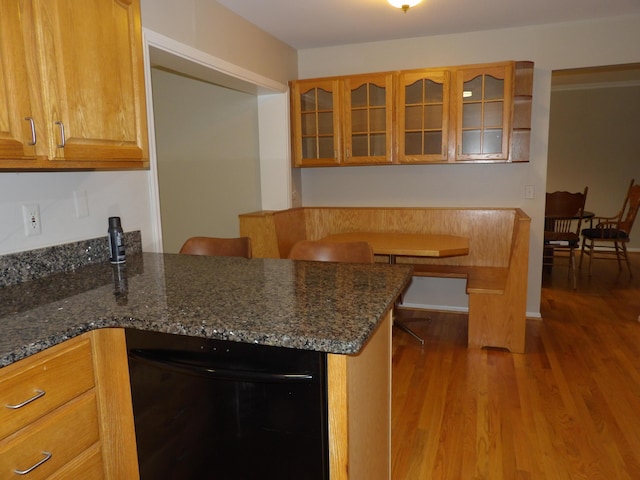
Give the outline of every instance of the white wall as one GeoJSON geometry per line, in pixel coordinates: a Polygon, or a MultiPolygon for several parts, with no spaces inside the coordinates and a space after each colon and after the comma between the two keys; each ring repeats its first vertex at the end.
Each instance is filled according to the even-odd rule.
{"type": "MultiPolygon", "coordinates": [[[[527,310],[530,316],[538,316],[540,305],[543,219],[546,182],[551,75],[554,69],[574,68],[640,62],[640,16],[628,16],[597,21],[589,21],[400,40],[305,50],[299,52],[299,78],[306,78],[414,68],[481,63],[504,60],[530,60],[535,62],[532,122],[531,162],[525,164],[501,165],[434,165],[303,169],[302,174],[303,205],[442,205],[498,206],[519,207],[532,217],[532,223],[527,310]],[[524,185],[535,185],[536,199],[524,200],[524,185]]],[[[404,303],[459,308],[466,308],[466,297],[460,293],[458,302],[452,303],[449,285],[439,279],[415,279],[404,303]]]]}
{"type": "Polygon", "coordinates": [[[140,230],[142,234],[143,249],[149,245],[150,220],[147,177],[148,171],[133,171],[131,172],[108,172],[14,173],[0,172],[0,254],[10,253],[104,236],[107,231],[107,220],[109,216],[121,216],[124,231],[140,230]],[[40,206],[42,234],[35,236],[26,237],[24,233],[21,204],[36,203],[40,206]],[[86,195],[89,215],[77,219],[74,201],[74,191],[86,195]]]}

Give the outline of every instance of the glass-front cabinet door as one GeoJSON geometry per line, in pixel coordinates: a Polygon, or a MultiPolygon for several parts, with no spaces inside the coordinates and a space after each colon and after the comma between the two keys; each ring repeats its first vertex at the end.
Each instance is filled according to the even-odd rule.
{"type": "Polygon", "coordinates": [[[397,158],[400,163],[446,162],[448,157],[450,78],[450,72],[439,70],[421,70],[400,72],[398,83],[398,94],[397,133],[398,151],[397,158]]]}
{"type": "Polygon", "coordinates": [[[369,164],[390,163],[392,159],[393,92],[393,73],[366,75],[349,77],[344,80],[344,123],[345,153],[344,162],[350,164],[369,164]]]}
{"type": "Polygon", "coordinates": [[[320,80],[298,81],[292,83],[292,111],[293,133],[292,138],[293,162],[295,166],[326,166],[339,164],[342,158],[340,130],[340,82],[336,80],[320,80]]]}
{"type": "Polygon", "coordinates": [[[457,127],[457,140],[456,161],[507,160],[509,153],[510,121],[513,92],[512,80],[513,74],[513,67],[512,63],[470,68],[462,68],[457,70],[457,81],[456,100],[458,104],[457,127]]]}

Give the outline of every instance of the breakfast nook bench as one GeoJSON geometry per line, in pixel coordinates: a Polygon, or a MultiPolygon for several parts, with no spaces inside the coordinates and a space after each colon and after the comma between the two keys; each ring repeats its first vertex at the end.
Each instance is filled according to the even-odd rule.
{"type": "MultiPolygon", "coordinates": [[[[407,207],[300,207],[277,211],[261,211],[239,215],[240,234],[251,238],[254,257],[286,258],[293,244],[301,240],[318,240],[330,235],[351,232],[383,232],[461,236],[469,239],[469,254],[434,258],[426,257],[398,256],[395,262],[413,264],[413,276],[432,277],[465,278],[468,300],[468,348],[493,347],[506,349],[512,352],[523,353],[525,348],[526,304],[530,218],[519,208],[407,207]]],[[[384,257],[377,261],[387,261],[384,257]]]]}

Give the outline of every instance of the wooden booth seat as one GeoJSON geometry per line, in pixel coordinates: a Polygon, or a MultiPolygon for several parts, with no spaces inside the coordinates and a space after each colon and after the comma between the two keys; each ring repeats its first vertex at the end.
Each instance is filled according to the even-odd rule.
{"type": "MultiPolygon", "coordinates": [[[[487,347],[505,348],[513,352],[524,352],[530,219],[522,210],[515,208],[462,208],[344,207],[303,207],[277,211],[262,211],[239,215],[241,236],[251,237],[254,258],[287,258],[291,247],[300,240],[319,240],[329,235],[356,231],[454,235],[469,238],[469,255],[433,258],[398,256],[395,263],[410,263],[414,269],[414,276],[435,277],[466,278],[466,292],[469,296],[468,346],[476,348],[487,347]]],[[[383,262],[388,260],[380,255],[377,260],[383,262]]]]}

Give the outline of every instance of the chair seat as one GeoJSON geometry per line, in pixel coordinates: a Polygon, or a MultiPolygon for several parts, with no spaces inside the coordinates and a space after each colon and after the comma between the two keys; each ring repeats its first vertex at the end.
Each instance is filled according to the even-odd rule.
{"type": "Polygon", "coordinates": [[[582,230],[582,235],[587,238],[592,239],[624,240],[623,241],[629,240],[629,235],[625,232],[621,230],[616,229],[600,228],[591,228],[582,230]]]}

